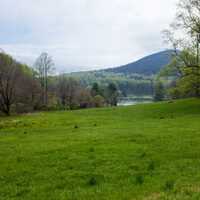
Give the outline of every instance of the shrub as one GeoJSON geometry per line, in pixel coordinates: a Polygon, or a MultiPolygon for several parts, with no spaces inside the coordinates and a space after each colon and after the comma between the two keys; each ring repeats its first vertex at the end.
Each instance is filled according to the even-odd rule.
{"type": "Polygon", "coordinates": [[[147,171],[153,171],[155,168],[155,164],[152,160],[149,164],[147,169],[149,170],[147,171]]]}
{"type": "Polygon", "coordinates": [[[93,103],[94,107],[103,107],[105,103],[105,99],[100,95],[98,95],[93,98],[93,103]]]}
{"type": "Polygon", "coordinates": [[[89,182],[88,182],[90,186],[94,186],[97,185],[97,181],[95,177],[91,177],[89,180],[89,182]]]}
{"type": "Polygon", "coordinates": [[[135,180],[136,184],[141,185],[144,183],[144,176],[141,174],[137,174],[135,178],[135,180]]]}
{"type": "Polygon", "coordinates": [[[175,182],[173,180],[170,180],[166,181],[166,182],[163,188],[165,192],[166,191],[170,191],[174,189],[175,182]]]}
{"type": "Polygon", "coordinates": [[[90,152],[94,152],[95,150],[92,146],[89,150],[90,152]]]}
{"type": "Polygon", "coordinates": [[[78,125],[74,125],[74,128],[77,129],[79,128],[78,125]]]}

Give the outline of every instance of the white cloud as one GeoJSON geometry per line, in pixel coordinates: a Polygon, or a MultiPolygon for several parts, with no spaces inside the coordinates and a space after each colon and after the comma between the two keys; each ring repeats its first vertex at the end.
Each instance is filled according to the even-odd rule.
{"type": "Polygon", "coordinates": [[[73,71],[119,65],[127,63],[145,55],[164,49],[160,32],[168,26],[175,14],[175,7],[177,0],[139,0],[58,0],[0,0],[1,4],[0,13],[0,46],[17,58],[26,62],[33,63],[33,61],[42,51],[46,51],[53,56],[55,62],[60,69],[68,71],[73,71]],[[75,69],[71,66],[78,66],[75,69]]]}

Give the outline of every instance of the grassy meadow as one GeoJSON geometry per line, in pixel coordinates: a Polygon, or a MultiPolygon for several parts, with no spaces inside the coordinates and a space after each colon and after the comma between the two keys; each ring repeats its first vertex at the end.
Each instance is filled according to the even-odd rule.
{"type": "Polygon", "coordinates": [[[161,200],[200,200],[200,99],[188,99],[178,101],[115,108],[92,109],[76,111],[50,112],[39,113],[10,117],[0,117],[0,200],[161,200]]]}

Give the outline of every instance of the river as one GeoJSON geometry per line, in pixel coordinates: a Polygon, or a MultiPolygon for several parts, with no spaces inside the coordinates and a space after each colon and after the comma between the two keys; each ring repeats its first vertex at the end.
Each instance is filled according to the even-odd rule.
{"type": "Polygon", "coordinates": [[[139,104],[144,104],[151,103],[153,102],[153,98],[151,97],[144,98],[142,97],[136,97],[132,98],[128,97],[130,98],[121,98],[118,103],[118,106],[127,106],[139,104]]]}

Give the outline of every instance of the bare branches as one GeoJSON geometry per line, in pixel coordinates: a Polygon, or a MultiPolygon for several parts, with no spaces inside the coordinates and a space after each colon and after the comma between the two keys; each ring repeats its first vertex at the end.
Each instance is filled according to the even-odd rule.
{"type": "Polygon", "coordinates": [[[0,110],[8,115],[10,114],[10,108],[13,103],[14,103],[15,99],[14,97],[17,85],[16,84],[17,79],[21,78],[20,77],[20,74],[17,62],[13,60],[10,56],[6,55],[7,54],[0,53],[0,110]]]}
{"type": "Polygon", "coordinates": [[[48,101],[48,75],[52,73],[54,69],[53,67],[54,65],[52,58],[46,53],[42,53],[36,61],[35,66],[38,73],[39,78],[40,80],[41,86],[43,89],[43,102],[47,107],[48,101]]]}
{"type": "Polygon", "coordinates": [[[200,0],[180,0],[177,6],[177,13],[176,17],[174,21],[170,26],[169,30],[164,31],[165,41],[167,40],[172,45],[175,50],[175,56],[173,60],[163,73],[169,72],[173,72],[176,78],[176,89],[179,88],[179,91],[182,92],[185,90],[185,95],[191,95],[200,96],[200,79],[199,46],[199,42],[197,36],[200,32],[200,0]],[[177,49],[180,49],[179,53],[177,55],[177,49]],[[178,39],[182,37],[184,39],[178,39]]]}
{"type": "Polygon", "coordinates": [[[200,33],[200,5],[199,0],[180,0],[179,5],[178,3],[178,8],[176,20],[175,19],[176,28],[182,28],[184,29],[192,36],[197,33],[200,33]]]}

